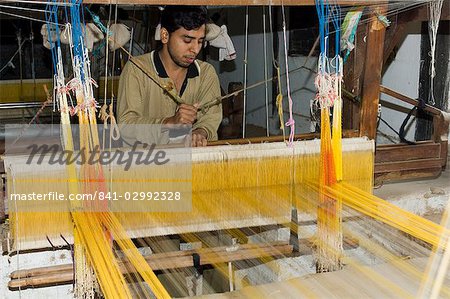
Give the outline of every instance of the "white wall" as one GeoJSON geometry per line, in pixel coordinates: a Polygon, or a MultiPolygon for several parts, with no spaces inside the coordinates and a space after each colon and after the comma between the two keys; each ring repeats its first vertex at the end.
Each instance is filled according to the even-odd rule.
{"type": "MultiPolygon", "coordinates": [[[[208,62],[213,64],[218,71],[222,86],[226,91],[229,82],[244,81],[244,69],[243,65],[245,44],[245,7],[227,9],[228,27],[229,33],[237,52],[237,59],[232,62],[219,62],[214,59],[216,49],[210,49],[212,59],[208,62]]],[[[247,82],[249,86],[253,84],[264,80],[264,52],[262,16],[262,7],[249,7],[249,25],[248,46],[247,82]]],[[[309,102],[315,96],[314,85],[314,78],[309,71],[303,70],[290,74],[291,97],[293,102],[294,119],[296,123],[296,133],[303,133],[310,132],[309,111],[309,102]]],[[[264,84],[247,91],[247,123],[266,128],[266,110],[265,89],[264,84]]],[[[272,83],[268,81],[269,111],[269,126],[271,134],[280,135],[279,120],[277,112],[272,116],[272,83]]],[[[268,11],[267,16],[266,26],[267,54],[268,77],[272,77],[272,36],[269,31],[268,11]]],[[[284,44],[282,32],[278,32],[280,45],[279,50],[279,63],[281,67],[281,73],[285,74],[285,65],[284,44]]],[[[305,61],[305,57],[288,57],[290,71],[300,67],[305,61]]],[[[288,112],[288,101],[286,89],[286,77],[282,76],[284,112],[288,112]]],[[[308,62],[307,67],[315,69],[317,58],[312,57],[308,62]]],[[[288,120],[288,113],[284,114],[284,121],[288,120]]],[[[289,32],[287,32],[287,40],[289,40],[289,32]]]]}
{"type": "MultiPolygon", "coordinates": [[[[418,98],[420,57],[420,23],[415,23],[410,26],[408,35],[400,47],[394,60],[388,67],[382,79],[382,84],[390,88],[413,98],[418,98]]],[[[219,62],[213,59],[210,61],[218,70],[222,86],[226,90],[229,82],[238,81],[243,82],[244,78],[243,68],[245,32],[245,6],[226,9],[227,14],[229,33],[234,43],[237,53],[237,59],[232,62],[219,62]]],[[[291,95],[293,102],[294,118],[296,122],[296,133],[303,133],[310,132],[310,100],[314,98],[315,93],[314,80],[314,74],[304,70],[290,74],[291,95]]],[[[250,30],[248,40],[248,85],[264,80],[264,69],[262,15],[262,7],[249,7],[249,26],[250,30]]],[[[266,127],[266,117],[264,85],[248,91],[247,104],[247,123],[266,127]]],[[[382,111],[381,117],[398,131],[405,117],[412,106],[385,95],[381,95],[382,111]]],[[[384,124],[380,123],[377,142],[382,143],[398,142],[398,136],[384,124]]],[[[278,32],[280,45],[279,54],[281,73],[285,73],[284,41],[282,32],[278,32]]],[[[288,57],[290,71],[303,65],[306,57],[288,57]]],[[[279,134],[279,122],[276,113],[270,120],[270,128],[271,134],[279,134]]],[[[269,32],[267,36],[269,77],[271,73],[271,65],[272,59],[271,51],[272,39],[269,32]]],[[[286,85],[286,78],[282,76],[284,111],[288,112],[286,85]]],[[[415,121],[413,117],[405,138],[414,140],[415,121]]],[[[316,69],[317,57],[311,57],[306,67],[316,69]]],[[[269,83],[268,93],[271,104],[271,83],[269,83]]],[[[217,50],[211,47],[212,58],[217,50]]],[[[284,117],[286,122],[289,115],[285,112],[284,117]]],[[[287,32],[287,42],[289,39],[289,32],[287,32]]],[[[272,107],[268,109],[271,116],[272,107]]],[[[267,30],[269,30],[269,25],[267,20],[267,30]]],[[[285,13],[288,17],[288,9],[285,13]]]]}
{"type": "MultiPolygon", "coordinates": [[[[420,62],[421,26],[421,22],[411,23],[408,29],[409,33],[399,48],[398,52],[394,60],[387,68],[382,79],[382,84],[387,87],[415,99],[418,98],[420,62]]],[[[381,117],[398,131],[408,112],[413,106],[381,93],[380,102],[382,104],[381,117]]],[[[377,142],[384,143],[391,143],[390,139],[396,142],[399,140],[397,135],[383,123],[380,122],[379,131],[377,138],[377,142]],[[392,136],[391,138],[386,136],[392,136]]],[[[409,129],[406,135],[406,139],[413,141],[414,137],[416,122],[413,116],[410,122],[409,129]]]]}

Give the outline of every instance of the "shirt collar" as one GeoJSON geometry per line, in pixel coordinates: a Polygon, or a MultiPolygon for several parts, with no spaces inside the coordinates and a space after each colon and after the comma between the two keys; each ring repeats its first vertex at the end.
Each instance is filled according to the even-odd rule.
{"type": "MultiPolygon", "coordinates": [[[[162,62],[160,58],[159,53],[158,51],[153,51],[151,57],[152,55],[153,64],[157,73],[159,77],[164,78],[169,78],[162,62]]],[[[193,63],[189,65],[187,73],[186,78],[193,78],[199,76],[199,66],[196,60],[193,63]]]]}

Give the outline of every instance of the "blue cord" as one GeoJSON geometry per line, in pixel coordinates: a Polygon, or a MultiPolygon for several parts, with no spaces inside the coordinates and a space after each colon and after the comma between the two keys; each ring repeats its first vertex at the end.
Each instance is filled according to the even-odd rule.
{"type": "MultiPolygon", "coordinates": [[[[316,8],[318,16],[319,23],[319,27],[320,47],[321,53],[320,57],[324,60],[327,55],[329,46],[328,47],[329,25],[328,20],[331,12],[328,4],[328,0],[316,0],[315,5],[316,3],[316,8]]],[[[325,71],[323,68],[321,71],[325,71]]],[[[324,62],[321,63],[324,64],[324,62]]]]}
{"type": "Polygon", "coordinates": [[[85,7],[86,11],[90,14],[94,22],[101,31],[108,36],[111,36],[112,34],[112,32],[108,31],[108,29],[101,23],[100,18],[99,16],[94,13],[87,7],[85,7]]]}
{"type": "Polygon", "coordinates": [[[316,3],[316,8],[318,16],[319,22],[319,27],[320,45],[321,53],[324,53],[325,49],[324,47],[325,39],[324,17],[324,8],[323,1],[321,0],[316,0],[315,5],[316,3]]]}
{"type": "MultiPolygon", "coordinates": [[[[76,0],[72,0],[72,6],[70,7],[70,11],[72,27],[72,32],[74,47],[73,46],[74,59],[79,61],[82,66],[84,63],[84,39],[85,37],[83,33],[87,31],[85,29],[83,32],[83,23],[81,20],[80,8],[81,0],[80,2],[76,0]]],[[[81,78],[80,78],[83,84],[86,79],[86,75],[82,67],[80,71],[81,78]]]]}
{"type": "MultiPolygon", "coordinates": [[[[58,6],[49,4],[46,5],[46,10],[45,14],[47,27],[48,39],[49,44],[50,42],[50,48],[52,59],[53,64],[53,68],[55,75],[57,72],[57,57],[58,53],[57,49],[60,48],[60,40],[59,27],[57,15],[58,6]],[[54,27],[56,37],[56,41],[53,41],[52,36],[52,31],[54,27]]],[[[55,0],[52,1],[55,2],[55,0]]]]}
{"type": "MultiPolygon", "coordinates": [[[[340,21],[341,14],[341,10],[339,5],[334,5],[332,9],[332,17],[331,17],[334,29],[335,29],[335,57],[337,58],[340,54],[340,43],[341,19],[340,21]]],[[[336,59],[335,72],[338,73],[340,68],[339,61],[340,60],[336,59]]]]}
{"type": "Polygon", "coordinates": [[[335,29],[335,56],[338,56],[340,53],[340,31],[341,23],[340,19],[341,15],[341,10],[339,6],[340,5],[335,5],[333,8],[332,20],[334,29],[335,29]]]}

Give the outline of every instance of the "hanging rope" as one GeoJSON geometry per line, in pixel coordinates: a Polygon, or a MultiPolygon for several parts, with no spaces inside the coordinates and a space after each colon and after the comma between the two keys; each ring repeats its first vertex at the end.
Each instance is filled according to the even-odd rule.
{"type": "MultiPolygon", "coordinates": [[[[272,53],[272,60],[273,66],[276,70],[276,77],[273,77],[269,80],[277,79],[277,87],[278,93],[276,99],[276,105],[278,112],[279,120],[280,124],[280,128],[282,131],[284,141],[286,138],[284,119],[283,100],[281,80],[279,63],[278,62],[275,58],[274,48],[273,46],[271,47],[272,53]]],[[[272,12],[272,7],[271,2],[270,0],[269,9],[269,20],[270,32],[273,39],[273,35],[272,12]]],[[[273,40],[272,43],[273,45],[273,40]]]]}
{"type": "MultiPolygon", "coordinates": [[[[0,11],[0,14],[2,14],[19,18],[28,20],[35,21],[39,22],[46,23],[46,21],[41,19],[30,17],[22,15],[0,11]]],[[[49,24],[55,25],[55,23],[51,23],[49,24]]]]}
{"type": "MultiPolygon", "coordinates": [[[[106,144],[105,139],[105,133],[108,129],[110,124],[109,143],[111,147],[112,140],[120,140],[120,133],[118,125],[114,115],[114,86],[112,81],[111,93],[111,97],[109,107],[107,102],[108,96],[107,92],[108,86],[108,80],[109,50],[109,41],[112,34],[110,30],[111,13],[112,9],[112,4],[110,0],[110,6],[109,13],[108,22],[106,27],[101,23],[100,18],[91,11],[86,7],[86,9],[92,17],[96,25],[106,34],[105,61],[104,100],[104,102],[100,110],[99,115],[100,118],[104,124],[103,127],[103,150],[106,144]]],[[[114,24],[116,24],[117,20],[117,3],[116,5],[116,10],[114,24]]],[[[112,70],[111,77],[113,77],[114,68],[114,64],[115,60],[113,60],[113,65],[112,70]]],[[[112,54],[115,55],[115,49],[112,54]]]]}
{"type": "Polygon", "coordinates": [[[266,122],[266,135],[268,136],[270,135],[269,120],[269,108],[268,87],[268,82],[267,55],[267,49],[266,28],[266,7],[262,5],[263,30],[263,44],[264,50],[263,48],[264,58],[264,77],[265,87],[264,91],[265,97],[266,122]]]}
{"type": "Polygon", "coordinates": [[[331,75],[332,83],[334,87],[333,120],[332,127],[332,143],[337,182],[343,180],[342,152],[342,105],[343,105],[341,88],[343,77],[343,60],[340,55],[340,45],[341,41],[340,36],[341,21],[340,12],[340,8],[338,5],[334,5],[331,11],[331,16],[332,22],[335,32],[335,55],[330,64],[330,66],[334,69],[334,73],[331,75]]]}
{"type": "Polygon", "coordinates": [[[435,67],[435,59],[436,45],[437,35],[443,2],[443,0],[434,0],[429,2],[429,20],[428,25],[429,29],[430,49],[430,55],[431,59],[430,64],[430,80],[429,103],[431,105],[435,105],[434,90],[434,79],[436,74],[435,67]]]}
{"type": "MultiPolygon", "coordinates": [[[[321,0],[316,0],[316,6],[319,22],[320,46],[321,52],[319,56],[318,67],[318,71],[315,83],[317,90],[316,101],[321,113],[320,159],[319,182],[319,187],[322,191],[327,187],[335,185],[339,176],[342,177],[342,170],[336,172],[335,158],[342,159],[339,155],[335,156],[336,146],[340,147],[338,151],[342,151],[340,125],[340,114],[339,89],[341,80],[339,72],[340,65],[342,65],[341,60],[339,55],[340,43],[339,35],[340,25],[338,21],[340,13],[338,9],[321,0]],[[328,58],[329,48],[329,23],[330,17],[336,30],[335,39],[335,55],[334,60],[330,63],[328,58]],[[334,109],[338,115],[338,119],[334,119],[333,125],[336,126],[338,132],[334,132],[334,141],[331,137],[330,114],[330,107],[335,104],[339,104],[339,108],[334,109]]],[[[316,262],[316,272],[320,273],[338,270],[342,268],[342,263],[341,259],[343,254],[342,235],[342,203],[339,197],[330,197],[321,191],[317,211],[317,247],[314,253],[316,262]]],[[[341,160],[338,163],[342,164],[341,160]]]]}
{"type": "Polygon", "coordinates": [[[283,4],[281,8],[282,10],[282,16],[283,20],[282,23],[283,31],[283,39],[285,59],[286,77],[287,92],[289,108],[289,118],[285,125],[290,128],[290,132],[288,142],[288,146],[292,147],[295,134],[295,121],[293,117],[293,102],[291,97],[290,86],[289,74],[288,55],[287,49],[286,26],[286,21],[284,8],[283,4]]]}
{"type": "Polygon", "coordinates": [[[8,61],[0,70],[0,75],[8,66],[12,66],[12,62],[18,53],[22,51],[21,50],[25,42],[31,40],[26,38],[21,41],[22,42],[18,45],[18,49],[17,50],[8,61]]]}
{"type": "Polygon", "coordinates": [[[278,114],[280,121],[280,129],[282,130],[283,136],[283,140],[285,140],[285,136],[286,136],[285,132],[283,106],[283,101],[282,88],[280,74],[280,68],[278,67],[276,67],[277,74],[277,78],[278,90],[279,92],[276,98],[276,102],[278,113],[278,114]]]}
{"type": "Polygon", "coordinates": [[[244,80],[243,101],[243,111],[242,132],[242,138],[245,138],[246,130],[246,111],[247,89],[247,80],[248,58],[248,39],[249,17],[249,8],[250,7],[246,6],[245,19],[245,34],[244,55],[244,80]]]}

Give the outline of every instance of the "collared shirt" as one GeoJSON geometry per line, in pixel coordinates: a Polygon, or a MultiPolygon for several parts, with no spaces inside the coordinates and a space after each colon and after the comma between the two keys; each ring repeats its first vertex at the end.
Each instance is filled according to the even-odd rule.
{"type": "MultiPolygon", "coordinates": [[[[177,105],[171,97],[160,87],[155,83],[137,66],[130,61],[125,66],[120,77],[119,85],[117,115],[119,124],[161,124],[165,118],[173,116],[176,113],[177,105]]],[[[179,95],[183,103],[191,105],[198,103],[202,107],[216,100],[220,95],[220,87],[219,80],[214,68],[208,63],[196,59],[189,67],[183,86],[180,91],[179,95]]],[[[222,118],[222,109],[221,105],[215,105],[204,111],[197,112],[197,120],[193,125],[193,129],[200,128],[204,129],[208,135],[208,140],[217,140],[217,130],[222,118]]],[[[153,75],[159,77],[161,83],[170,86],[175,86],[173,80],[168,77],[157,52],[153,52],[136,57],[135,58],[141,65],[145,66],[147,71],[153,75]]],[[[142,130],[132,134],[135,139],[142,142],[149,142],[149,138],[152,139],[148,132],[142,130]]]]}
{"type": "MultiPolygon", "coordinates": [[[[180,92],[179,90],[179,95],[181,96],[185,90],[186,87],[188,82],[188,79],[193,78],[199,76],[199,67],[197,63],[195,62],[190,65],[189,65],[186,76],[183,83],[180,92]]],[[[169,77],[160,58],[159,53],[155,52],[154,51],[153,58],[155,69],[160,78],[169,78],[169,77]]]]}

